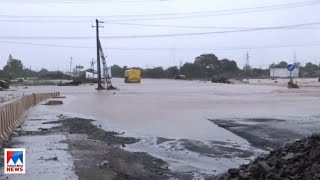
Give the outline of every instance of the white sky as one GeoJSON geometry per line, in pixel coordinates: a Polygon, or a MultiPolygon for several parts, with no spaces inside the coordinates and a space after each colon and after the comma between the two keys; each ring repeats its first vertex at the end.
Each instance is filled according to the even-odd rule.
{"type": "MultiPolygon", "coordinates": [[[[94,38],[84,39],[11,39],[7,36],[44,36],[63,37],[68,36],[95,37],[95,30],[91,28],[96,17],[106,22],[108,21],[127,23],[154,24],[181,26],[240,27],[268,27],[320,22],[320,3],[312,6],[308,6],[242,14],[235,14],[215,16],[205,16],[190,18],[155,20],[132,20],[139,18],[152,18],[160,16],[153,16],[112,18],[100,16],[143,14],[181,13],[223,10],[275,5],[300,2],[309,2],[313,0],[228,0],[221,1],[213,0],[131,0],[91,0],[99,2],[88,3],[89,0],[75,0],[71,3],[65,3],[72,0],[55,0],[61,3],[47,3],[54,1],[46,0],[29,0],[25,3],[21,0],[0,0],[0,67],[4,66],[10,53],[16,58],[22,60],[25,66],[34,69],[46,68],[50,70],[69,70],[69,58],[73,56],[73,64],[79,64],[89,67],[89,61],[96,56],[96,50],[92,48],[69,48],[36,46],[4,43],[3,41],[35,43],[92,47],[96,45],[94,38]],[[25,18],[17,17],[13,19],[11,15],[24,16],[93,16],[91,17],[63,18],[59,17],[25,18]],[[49,20],[78,20],[85,21],[79,23],[63,22],[44,22],[49,20]],[[26,23],[20,20],[34,21],[26,23]]],[[[320,45],[310,46],[262,49],[220,50],[207,50],[209,49],[243,47],[272,46],[291,45],[316,43],[320,44],[320,25],[312,25],[310,29],[288,29],[205,35],[172,37],[141,38],[123,39],[101,39],[109,65],[113,64],[146,67],[161,66],[166,67],[174,65],[178,66],[180,61],[184,62],[193,62],[194,58],[203,53],[215,53],[220,59],[225,58],[236,60],[240,68],[244,65],[246,51],[250,53],[250,65],[257,67],[266,67],[273,62],[284,60],[292,63],[294,51],[296,52],[298,61],[305,63],[310,61],[318,64],[320,60],[319,50],[320,45]],[[164,50],[111,50],[107,47],[122,48],[167,48],[164,50]],[[192,50],[182,48],[193,48],[192,50]]],[[[228,29],[201,29],[161,27],[134,26],[105,23],[105,28],[100,30],[100,36],[118,36],[189,33],[198,32],[223,31],[228,29]]]]}

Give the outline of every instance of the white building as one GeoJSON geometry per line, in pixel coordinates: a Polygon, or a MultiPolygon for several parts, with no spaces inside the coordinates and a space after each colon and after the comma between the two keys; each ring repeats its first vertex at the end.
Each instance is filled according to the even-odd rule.
{"type": "MultiPolygon", "coordinates": [[[[98,77],[97,78],[98,73],[94,70],[93,69],[89,69],[85,71],[86,75],[86,78],[89,79],[97,79],[98,77]]],[[[111,68],[108,68],[109,76],[112,77],[111,72],[111,68]]],[[[101,71],[101,76],[103,79],[103,71],[101,71]]]]}
{"type": "MultiPolygon", "coordinates": [[[[286,78],[290,77],[290,70],[289,72],[287,68],[270,68],[270,77],[281,78],[286,78]]],[[[298,68],[294,69],[291,73],[291,77],[298,78],[299,76],[299,69],[298,68]]]]}

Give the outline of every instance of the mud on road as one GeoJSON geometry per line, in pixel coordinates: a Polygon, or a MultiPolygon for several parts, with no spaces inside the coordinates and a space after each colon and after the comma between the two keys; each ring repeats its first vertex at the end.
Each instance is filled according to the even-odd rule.
{"type": "Polygon", "coordinates": [[[138,142],[139,139],[128,137],[121,137],[119,133],[115,132],[107,132],[91,124],[92,120],[77,118],[71,118],[50,123],[61,123],[62,125],[58,127],[54,127],[52,130],[61,131],[68,133],[67,138],[67,143],[72,156],[74,157],[76,172],[80,179],[121,179],[125,180],[146,179],[169,179],[170,177],[174,177],[184,179],[188,179],[192,177],[184,174],[178,174],[170,171],[166,162],[151,156],[146,153],[133,152],[129,152],[122,149],[127,144],[138,142]]]}
{"type": "MultiPolygon", "coordinates": [[[[106,180],[110,179],[115,180],[130,180],[171,179],[192,179],[192,174],[176,172],[171,171],[165,161],[151,156],[146,153],[136,152],[130,152],[123,149],[127,144],[137,143],[139,139],[128,137],[121,137],[125,133],[120,133],[109,131],[105,131],[90,123],[94,120],[78,118],[67,118],[42,124],[56,124],[58,125],[51,128],[39,128],[38,131],[17,131],[11,136],[34,136],[56,134],[64,134],[67,138],[62,142],[68,144],[68,150],[72,156],[74,162],[75,172],[79,179],[84,180],[93,179],[97,180],[101,179],[106,180]]],[[[9,147],[13,145],[9,142],[4,146],[9,147]]],[[[0,157],[1,163],[4,157],[0,157]]]]}

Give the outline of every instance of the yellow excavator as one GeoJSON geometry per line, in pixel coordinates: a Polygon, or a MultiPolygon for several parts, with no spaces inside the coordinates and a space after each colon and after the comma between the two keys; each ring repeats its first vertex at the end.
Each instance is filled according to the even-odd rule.
{"type": "Polygon", "coordinates": [[[130,70],[126,70],[125,73],[125,83],[140,83],[141,81],[141,70],[137,69],[128,69],[130,70]]]}

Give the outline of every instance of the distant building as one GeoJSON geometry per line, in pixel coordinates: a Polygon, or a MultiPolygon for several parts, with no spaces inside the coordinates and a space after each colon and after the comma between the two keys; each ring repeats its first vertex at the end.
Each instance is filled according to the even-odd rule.
{"type": "MultiPolygon", "coordinates": [[[[270,68],[270,77],[281,78],[286,78],[290,77],[290,71],[287,70],[287,68],[270,68]]],[[[291,73],[291,77],[298,78],[299,76],[299,69],[298,68],[294,69],[291,73]]]]}
{"type": "MultiPolygon", "coordinates": [[[[93,69],[87,69],[86,72],[86,78],[89,79],[97,79],[98,77],[97,78],[98,73],[93,69]]],[[[112,77],[111,73],[111,69],[109,67],[108,69],[110,77],[112,77]]],[[[101,76],[103,79],[103,73],[101,70],[101,76]]]]}
{"type": "Polygon", "coordinates": [[[96,71],[92,69],[88,69],[87,71],[86,69],[86,79],[97,79],[97,72],[96,71]]]}

